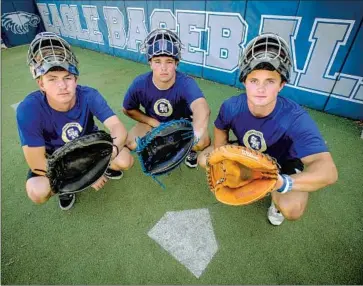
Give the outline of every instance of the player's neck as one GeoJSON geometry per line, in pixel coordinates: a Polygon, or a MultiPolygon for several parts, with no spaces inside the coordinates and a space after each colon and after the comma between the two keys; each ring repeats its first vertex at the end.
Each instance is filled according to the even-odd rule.
{"type": "Polygon", "coordinates": [[[252,103],[253,102],[247,101],[247,104],[250,112],[254,117],[261,118],[265,117],[271,114],[273,111],[276,105],[277,101],[271,102],[270,104],[263,106],[257,106],[252,103]]]}
{"type": "Polygon", "coordinates": [[[72,109],[74,106],[76,102],[76,97],[74,97],[71,101],[67,103],[63,103],[55,102],[47,98],[49,106],[53,109],[57,111],[64,112],[66,112],[72,109]]]}
{"type": "Polygon", "coordinates": [[[172,87],[175,82],[176,76],[175,74],[173,78],[172,78],[167,82],[162,82],[157,79],[153,76],[152,79],[152,81],[155,87],[160,90],[167,90],[171,87],[172,87]]]}

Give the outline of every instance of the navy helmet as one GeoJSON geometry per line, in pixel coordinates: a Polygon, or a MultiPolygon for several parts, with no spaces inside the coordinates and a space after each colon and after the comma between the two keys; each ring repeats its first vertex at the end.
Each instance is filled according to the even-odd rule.
{"type": "Polygon", "coordinates": [[[167,29],[156,29],[151,31],[146,38],[140,48],[141,52],[146,53],[148,61],[150,61],[153,57],[158,56],[169,56],[173,58],[177,61],[179,61],[181,57],[181,50],[183,46],[178,36],[173,32],[167,29]]]}

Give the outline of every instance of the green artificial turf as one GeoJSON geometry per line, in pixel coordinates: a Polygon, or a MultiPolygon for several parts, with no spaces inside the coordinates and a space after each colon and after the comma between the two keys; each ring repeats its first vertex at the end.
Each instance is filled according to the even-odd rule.
{"type": "MultiPolygon", "coordinates": [[[[361,129],[354,121],[312,110],[308,110],[318,125],[330,149],[339,171],[339,179],[336,184],[312,194],[306,212],[301,220],[294,222],[285,222],[279,227],[273,227],[267,221],[266,212],[270,202],[269,197],[252,205],[241,207],[233,207],[219,204],[208,189],[204,170],[189,170],[185,165],[160,179],[168,187],[164,190],[150,178],[143,175],[137,159],[133,168],[125,173],[124,178],[119,181],[111,181],[99,193],[91,190],[79,194],[74,208],[66,213],[58,208],[56,198],[51,198],[45,205],[35,205],[26,196],[24,184],[28,168],[23,157],[16,126],[15,112],[11,105],[20,101],[29,93],[37,88],[26,65],[26,46],[2,50],[1,97],[1,162],[1,284],[225,284],[363,284],[363,278],[363,216],[362,205],[363,141],[360,137],[361,129]],[[197,278],[149,237],[147,233],[167,211],[178,211],[201,208],[209,208],[219,249],[201,277],[197,278]]],[[[92,86],[100,91],[128,129],[135,123],[121,113],[121,107],[124,95],[129,85],[136,76],[149,70],[148,66],[75,47],[80,63],[80,84],[92,86]]],[[[196,78],[212,110],[210,125],[211,130],[222,100],[241,92],[235,88],[196,78]]]]}

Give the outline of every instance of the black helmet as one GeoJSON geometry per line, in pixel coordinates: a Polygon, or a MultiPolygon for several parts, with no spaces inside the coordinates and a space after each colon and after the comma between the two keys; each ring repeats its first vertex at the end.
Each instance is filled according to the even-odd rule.
{"type": "Polygon", "coordinates": [[[288,45],[285,40],[276,34],[272,33],[264,33],[252,39],[248,44],[246,48],[240,56],[239,62],[240,74],[239,81],[244,82],[247,76],[258,64],[263,63],[268,63],[272,65],[275,69],[282,77],[284,81],[288,82],[290,77],[290,72],[292,65],[291,61],[291,57],[288,45]]]}

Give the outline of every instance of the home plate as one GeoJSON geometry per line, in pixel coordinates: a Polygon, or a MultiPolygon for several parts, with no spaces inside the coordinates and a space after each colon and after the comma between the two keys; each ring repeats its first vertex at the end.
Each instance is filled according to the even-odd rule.
{"type": "Polygon", "coordinates": [[[154,240],[197,277],[199,278],[217,251],[218,247],[214,233],[208,208],[207,209],[198,209],[192,210],[170,212],[166,212],[165,214],[155,226],[148,232],[148,236],[154,240]]]}

